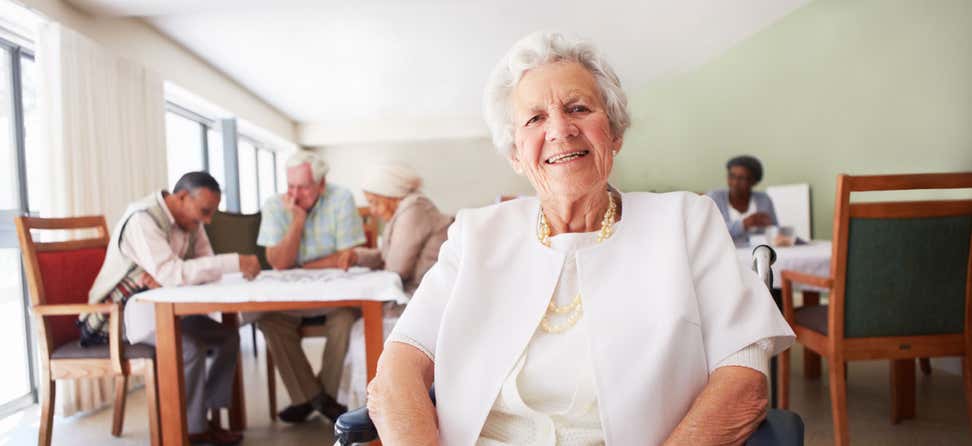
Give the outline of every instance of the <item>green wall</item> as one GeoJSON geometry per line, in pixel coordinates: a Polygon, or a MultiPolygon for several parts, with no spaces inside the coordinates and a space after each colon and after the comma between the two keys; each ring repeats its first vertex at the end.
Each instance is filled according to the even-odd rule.
{"type": "Polygon", "coordinates": [[[797,10],[701,67],[638,87],[627,86],[633,123],[615,168],[614,181],[626,190],[705,190],[725,186],[724,161],[735,154],[750,153],[762,159],[767,174],[757,190],[768,184],[811,183],[815,238],[831,238],[836,174],[864,174],[957,171],[972,171],[972,0],[817,0],[797,10]]]}

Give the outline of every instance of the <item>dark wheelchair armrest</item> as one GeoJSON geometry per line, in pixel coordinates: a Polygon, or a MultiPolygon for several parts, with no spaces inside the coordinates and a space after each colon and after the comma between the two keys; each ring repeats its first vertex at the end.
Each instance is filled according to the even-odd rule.
{"type": "Polygon", "coordinates": [[[775,409],[769,409],[765,420],[761,423],[757,429],[747,440],[745,446],[803,446],[804,442],[804,425],[800,416],[793,412],[775,409]]]}
{"type": "MultiPolygon", "coordinates": [[[[804,446],[804,425],[800,416],[792,412],[774,409],[769,409],[766,418],[746,442],[746,446],[804,446]]],[[[365,407],[342,414],[335,423],[335,437],[342,446],[347,446],[357,443],[366,443],[378,439],[377,431],[369,416],[367,408],[365,407]]]]}

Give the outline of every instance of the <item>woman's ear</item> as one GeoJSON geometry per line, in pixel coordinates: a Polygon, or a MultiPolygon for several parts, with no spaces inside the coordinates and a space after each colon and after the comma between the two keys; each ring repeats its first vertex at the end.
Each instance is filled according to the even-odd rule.
{"type": "Polygon", "coordinates": [[[507,160],[514,171],[517,175],[523,175],[523,170],[520,164],[519,159],[517,155],[517,150],[515,145],[513,145],[510,150],[507,160]]]}

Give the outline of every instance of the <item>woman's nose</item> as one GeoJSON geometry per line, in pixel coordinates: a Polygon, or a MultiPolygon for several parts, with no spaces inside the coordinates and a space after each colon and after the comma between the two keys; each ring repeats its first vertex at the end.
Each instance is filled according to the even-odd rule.
{"type": "Polygon", "coordinates": [[[578,128],[571,122],[566,114],[561,112],[556,112],[550,114],[546,122],[546,138],[548,142],[561,141],[578,135],[578,128]]]}

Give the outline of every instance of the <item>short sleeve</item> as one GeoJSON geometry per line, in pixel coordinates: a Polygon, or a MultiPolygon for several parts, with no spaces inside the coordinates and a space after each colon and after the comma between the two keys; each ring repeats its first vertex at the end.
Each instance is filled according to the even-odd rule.
{"type": "Polygon", "coordinates": [[[340,194],[335,197],[336,216],[334,236],[335,236],[335,246],[336,250],[343,250],[364,244],[366,240],[363,227],[363,223],[351,193],[342,189],[340,194]]]}
{"type": "Polygon", "coordinates": [[[452,295],[461,262],[461,238],[462,212],[461,210],[448,230],[448,239],[441,245],[437,263],[427,272],[389,337],[387,342],[401,342],[414,346],[428,355],[430,359],[435,360],[435,349],[443,315],[448,302],[452,295]]]}
{"type": "Polygon", "coordinates": [[[769,344],[768,352],[771,356],[785,349],[793,342],[794,334],[782,316],[764,283],[746,266],[739,262],[733,245],[720,214],[712,200],[693,196],[686,205],[686,243],[698,307],[707,362],[710,372],[727,357],[749,345],[765,339],[769,344]]]}
{"type": "Polygon", "coordinates": [[[289,220],[285,214],[286,210],[282,207],[282,199],[278,196],[271,196],[265,202],[261,210],[261,221],[257,241],[257,245],[267,247],[278,245],[283,239],[285,235],[289,224],[289,220]]]}

